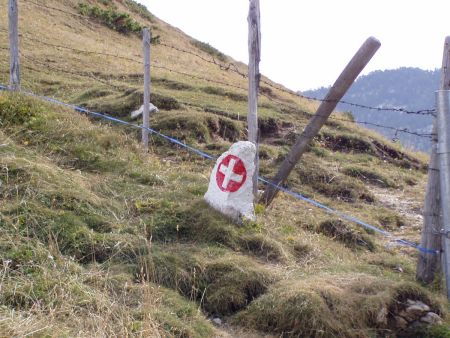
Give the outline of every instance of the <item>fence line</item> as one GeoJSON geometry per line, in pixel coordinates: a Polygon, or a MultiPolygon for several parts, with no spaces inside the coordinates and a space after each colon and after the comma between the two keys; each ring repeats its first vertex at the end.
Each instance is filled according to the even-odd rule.
{"type": "MultiPolygon", "coordinates": [[[[265,80],[261,79],[261,83],[262,83],[272,88],[296,97],[319,102],[333,102],[340,103],[364,109],[379,111],[387,111],[400,112],[408,114],[427,115],[435,116],[436,109],[422,109],[415,111],[408,110],[403,108],[377,107],[374,107],[357,103],[353,103],[348,101],[342,100],[335,101],[322,99],[308,96],[294,92],[294,91],[277,86],[265,80]]],[[[247,79],[247,74],[241,72],[234,63],[230,63],[222,64],[217,62],[212,56],[212,61],[198,54],[175,46],[160,42],[159,45],[176,50],[183,53],[191,55],[211,64],[218,66],[221,70],[233,72],[247,79]]],[[[36,41],[48,45],[61,48],[70,49],[78,52],[85,53],[102,55],[121,58],[132,62],[141,63],[140,61],[126,57],[116,56],[112,54],[78,49],[59,45],[52,45],[52,44],[34,39],[36,41]]],[[[37,6],[41,6],[45,8],[64,12],[65,13],[73,15],[75,13],[68,12],[55,8],[43,5],[41,5],[30,0],[22,0],[26,2],[29,2],[37,6]]],[[[85,16],[77,15],[82,17],[85,18],[85,16]]],[[[1,31],[5,31],[2,27],[1,31]]],[[[263,93],[259,94],[263,96],[263,93]]],[[[221,84],[228,85],[223,83],[221,84]]]]}
{"type": "MultiPolygon", "coordinates": [[[[423,253],[437,255],[441,251],[427,249],[415,243],[405,239],[398,238],[388,232],[352,216],[329,207],[310,198],[308,198],[299,193],[295,192],[284,187],[276,184],[260,176],[257,179],[264,184],[269,185],[300,200],[304,201],[329,213],[351,222],[355,223],[367,229],[378,233],[396,242],[401,245],[409,246],[418,250],[423,253]]],[[[173,137],[168,136],[154,129],[145,127],[104,114],[96,112],[49,97],[37,95],[31,92],[21,91],[21,93],[65,107],[83,113],[99,118],[128,126],[134,128],[143,130],[144,129],[153,134],[181,147],[193,152],[202,157],[209,160],[216,160],[216,157],[213,156],[191,146],[173,137]]],[[[7,91],[11,90],[6,86],[0,84],[0,90],[7,91]]]]}
{"type": "Polygon", "coordinates": [[[69,14],[69,15],[80,18],[87,19],[86,17],[80,14],[75,13],[63,10],[63,9],[58,8],[50,6],[43,4],[37,3],[33,1],[29,0],[20,0],[34,5],[36,5],[35,6],[60,12],[61,13],[69,14]]]}
{"type": "MultiPolygon", "coordinates": [[[[79,72],[75,72],[68,70],[55,67],[34,59],[30,57],[26,56],[22,53],[20,53],[21,57],[32,62],[39,64],[51,70],[67,74],[83,77],[87,77],[94,80],[98,82],[114,88],[118,90],[121,90],[125,88],[125,87],[118,86],[104,80],[100,79],[92,74],[87,72],[83,73],[79,72]]],[[[24,65],[24,68],[34,71],[39,71],[29,66],[24,65]]]]}
{"type": "MultiPolygon", "coordinates": [[[[125,90],[130,88],[113,84],[94,75],[94,72],[75,72],[49,65],[21,53],[21,56],[25,59],[43,66],[51,70],[72,75],[89,78],[93,80],[118,90],[125,90]]],[[[382,128],[394,131],[397,133],[404,133],[418,137],[431,139],[434,134],[430,133],[422,133],[411,131],[407,128],[397,128],[392,126],[388,126],[365,121],[360,121],[341,118],[332,116],[328,119],[343,122],[366,125],[382,128]]],[[[171,69],[171,68],[164,66],[152,64],[152,68],[162,69],[174,73],[188,77],[208,82],[222,85],[241,90],[246,91],[246,89],[242,87],[224,82],[220,81],[216,81],[192,74],[187,73],[171,69]]],[[[262,94],[265,97],[272,102],[289,107],[287,104],[270,97],[270,96],[262,94]]],[[[39,72],[40,71],[27,65],[22,66],[26,69],[39,72]]],[[[202,106],[193,104],[185,104],[188,105],[203,109],[207,108],[202,106]]],[[[312,113],[306,111],[297,109],[298,113],[310,114],[312,113]]],[[[8,50],[7,49],[0,47],[0,49],[8,50]]]]}

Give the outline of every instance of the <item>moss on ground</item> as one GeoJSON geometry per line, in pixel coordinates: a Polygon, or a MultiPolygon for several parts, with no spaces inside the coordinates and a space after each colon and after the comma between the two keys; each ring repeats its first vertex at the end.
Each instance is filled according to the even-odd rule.
{"type": "Polygon", "coordinates": [[[395,334],[395,329],[391,326],[392,314],[396,313],[394,308],[400,303],[409,299],[420,300],[432,305],[432,310],[438,313],[442,310],[441,305],[429,297],[426,291],[416,285],[409,283],[396,283],[386,280],[378,279],[365,275],[355,275],[347,276],[334,276],[312,277],[304,280],[292,282],[282,282],[278,284],[267,293],[254,302],[244,311],[234,317],[235,321],[260,329],[266,332],[275,332],[287,337],[327,337],[331,336],[348,337],[359,337],[363,335],[374,335],[378,330],[395,334]],[[380,318],[380,312],[385,313],[386,318],[380,318]],[[381,311],[384,307],[388,311],[381,311]]]}

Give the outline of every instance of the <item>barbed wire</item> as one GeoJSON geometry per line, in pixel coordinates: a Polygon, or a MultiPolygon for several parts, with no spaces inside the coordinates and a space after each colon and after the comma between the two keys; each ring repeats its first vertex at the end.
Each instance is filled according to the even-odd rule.
{"type": "MultiPolygon", "coordinates": [[[[350,102],[343,100],[329,100],[312,97],[301,94],[288,89],[283,88],[265,80],[261,79],[260,82],[272,88],[291,95],[305,99],[314,101],[323,102],[329,102],[346,104],[352,106],[365,109],[380,111],[389,111],[402,112],[408,114],[426,115],[430,115],[435,116],[435,109],[423,109],[416,111],[408,110],[403,108],[385,107],[374,107],[366,105],[355,103],[350,102]]],[[[222,64],[217,62],[215,59],[209,60],[198,54],[184,49],[163,43],[160,43],[160,45],[176,50],[180,52],[194,56],[204,61],[217,66],[222,70],[229,71],[236,73],[244,78],[248,78],[248,75],[240,71],[237,66],[233,63],[222,64]]]]}
{"type": "Polygon", "coordinates": [[[393,108],[383,107],[374,107],[361,104],[354,103],[343,100],[335,100],[323,99],[312,97],[306,96],[302,94],[298,94],[299,97],[309,100],[312,100],[322,102],[339,103],[348,105],[360,108],[379,111],[389,111],[400,112],[408,114],[425,115],[430,115],[435,116],[436,109],[423,109],[415,111],[408,110],[403,108],[397,108],[391,107],[393,108]]]}
{"type": "MultiPolygon", "coordinates": [[[[276,90],[301,98],[318,102],[329,102],[346,104],[351,106],[369,110],[382,111],[389,111],[400,112],[408,114],[427,115],[435,116],[435,109],[423,109],[415,111],[409,110],[402,108],[380,107],[376,107],[340,100],[333,100],[321,99],[304,95],[275,85],[270,82],[261,79],[260,82],[276,90]]],[[[236,65],[232,63],[224,64],[219,63],[213,58],[209,60],[198,54],[175,46],[164,43],[160,43],[161,45],[178,51],[184,53],[186,53],[199,58],[204,61],[215,65],[226,71],[234,72],[245,78],[248,78],[247,74],[240,71],[236,65]]],[[[21,0],[48,9],[54,10],[86,19],[85,16],[71,12],[65,11],[61,9],[37,3],[31,0],[21,0]]],[[[136,63],[136,60],[132,61],[136,63]]]]}
{"type": "Polygon", "coordinates": [[[52,10],[71,15],[75,17],[86,19],[87,19],[86,17],[80,14],[71,12],[58,8],[35,2],[31,0],[20,0],[31,4],[32,4],[38,7],[42,7],[43,8],[52,10]]]}
{"type": "MultiPolygon", "coordinates": [[[[94,75],[95,72],[75,72],[48,65],[48,64],[37,60],[21,53],[22,57],[30,61],[41,65],[51,70],[77,76],[87,77],[98,82],[116,89],[116,90],[129,89],[129,88],[122,86],[118,86],[102,79],[101,79],[94,75]]],[[[328,119],[343,122],[354,123],[392,130],[397,136],[397,133],[404,133],[420,137],[431,138],[434,134],[427,134],[409,130],[408,128],[398,128],[391,126],[387,126],[366,121],[356,121],[334,117],[330,117],[328,119]]],[[[199,80],[229,87],[244,91],[248,90],[246,88],[221,81],[217,81],[200,76],[172,69],[169,67],[157,64],[152,64],[152,67],[165,70],[177,74],[199,80]]],[[[141,62],[129,57],[96,51],[85,50],[49,43],[35,38],[27,37],[26,38],[43,44],[58,48],[62,48],[88,54],[96,54],[111,57],[123,59],[141,64],[141,62]]],[[[280,105],[286,106],[290,108],[286,103],[275,99],[264,93],[259,93],[270,101],[280,105]]],[[[295,108],[293,109],[312,116],[311,112],[302,111],[295,108]]],[[[24,68],[34,71],[38,71],[37,69],[27,66],[24,68]]],[[[407,112],[405,110],[397,109],[397,111],[407,112]]],[[[8,48],[0,47],[3,50],[9,50],[8,48]]],[[[205,107],[199,106],[197,107],[205,110],[205,107]]],[[[0,27],[0,30],[4,31],[6,30],[0,27]]],[[[382,110],[382,108],[377,108],[378,110],[382,110]]],[[[196,105],[190,104],[192,106],[196,105]]]]}
{"type": "MultiPolygon", "coordinates": [[[[31,57],[27,56],[22,53],[20,53],[21,57],[34,63],[39,64],[51,70],[56,71],[62,73],[78,76],[82,77],[86,77],[116,89],[117,90],[130,89],[123,86],[118,86],[106,81],[99,78],[94,75],[93,73],[89,72],[76,72],[64,69],[59,68],[37,60],[31,57]]],[[[37,71],[39,71],[29,66],[24,66],[25,68],[30,70],[37,71]]]]}
{"type": "Polygon", "coordinates": [[[248,78],[247,74],[240,72],[236,64],[232,63],[218,63],[212,55],[212,60],[204,57],[194,52],[190,51],[171,45],[161,42],[158,44],[167,48],[173,49],[180,52],[194,56],[204,61],[205,62],[218,66],[222,70],[234,72],[239,75],[245,78],[248,78]]]}
{"type": "MultiPolygon", "coordinates": [[[[412,131],[407,128],[399,128],[392,126],[388,126],[370,122],[366,121],[360,121],[330,116],[328,119],[336,121],[351,123],[355,124],[368,125],[386,129],[394,131],[396,134],[401,133],[409,134],[415,136],[425,138],[431,138],[436,134],[428,133],[420,133],[416,131],[412,131]]],[[[217,115],[222,116],[241,121],[238,114],[228,112],[220,110],[220,108],[210,107],[195,104],[186,102],[179,102],[184,105],[202,109],[203,111],[217,115]]],[[[315,115],[304,110],[299,110],[299,112],[313,116],[315,115]]]]}
{"type": "MultiPolygon", "coordinates": [[[[118,90],[129,89],[128,87],[116,85],[99,78],[94,75],[95,72],[76,72],[52,66],[25,55],[21,54],[21,56],[30,61],[41,65],[51,70],[72,75],[89,78],[118,90]]],[[[395,128],[397,127],[383,125],[366,121],[359,121],[353,120],[330,116],[329,119],[336,121],[372,126],[385,129],[391,130],[396,133],[403,133],[424,138],[432,138],[433,134],[420,133],[416,131],[412,131],[407,128],[395,128]]],[[[205,81],[208,81],[225,85],[244,90],[247,89],[237,86],[236,86],[223,82],[211,80],[206,78],[183,72],[177,71],[165,66],[155,65],[151,65],[155,68],[158,68],[179,74],[191,77],[205,81]]],[[[265,96],[271,101],[289,108],[293,108],[300,113],[309,114],[307,115],[313,116],[313,114],[304,110],[300,110],[295,107],[291,107],[282,102],[276,100],[268,96],[265,96]]],[[[214,113],[210,108],[199,105],[197,105],[190,103],[180,102],[185,105],[199,108],[205,111],[205,112],[214,113]]],[[[37,71],[38,70],[28,66],[24,67],[30,70],[37,71]]],[[[227,116],[231,118],[231,115],[227,116]]]]}
{"type": "Polygon", "coordinates": [[[98,55],[111,57],[128,61],[133,62],[138,64],[142,64],[142,61],[139,61],[135,59],[129,57],[116,54],[109,53],[96,51],[92,51],[79,49],[72,47],[64,46],[46,42],[38,39],[29,37],[22,34],[19,35],[29,40],[33,41],[52,47],[65,49],[74,51],[80,53],[94,55],[98,55]]]}
{"type": "Polygon", "coordinates": [[[395,131],[396,135],[398,133],[404,133],[416,136],[418,137],[427,138],[431,139],[435,134],[429,133],[421,133],[409,130],[408,128],[397,128],[392,126],[388,126],[370,122],[366,121],[362,121],[354,120],[354,121],[347,119],[343,119],[336,117],[330,117],[330,119],[345,122],[353,123],[372,126],[390,130],[395,131]]]}
{"type": "MultiPolygon", "coordinates": [[[[299,193],[274,183],[264,177],[258,176],[257,180],[274,188],[321,209],[330,214],[337,216],[342,219],[355,223],[365,228],[380,234],[399,244],[412,247],[424,253],[439,255],[440,251],[426,248],[408,240],[396,237],[392,234],[386,231],[361,220],[351,215],[332,208],[313,199],[307,197],[299,193]]],[[[25,91],[24,94],[62,106],[90,116],[137,129],[144,130],[170,142],[170,143],[181,147],[200,156],[205,159],[216,161],[217,157],[182,141],[172,136],[168,136],[160,131],[147,127],[126,121],[104,114],[88,110],[82,107],[73,105],[47,96],[40,96],[33,93],[25,91]]],[[[0,90],[11,90],[4,85],[0,84],[0,90]]]]}
{"type": "MultiPolygon", "coordinates": [[[[350,102],[343,100],[329,100],[311,97],[277,86],[272,83],[262,79],[261,78],[260,82],[272,88],[291,95],[305,99],[320,102],[329,102],[346,104],[352,106],[365,109],[380,111],[389,111],[402,112],[408,114],[426,115],[430,115],[435,116],[435,109],[423,109],[416,111],[409,110],[402,108],[380,107],[374,107],[366,105],[355,103],[350,102]]],[[[220,67],[220,69],[227,71],[231,71],[236,73],[244,78],[248,78],[248,75],[240,71],[235,64],[231,63],[225,64],[221,64],[215,61],[215,59],[209,60],[193,52],[189,51],[173,46],[161,43],[161,45],[171,48],[180,52],[192,55],[199,58],[204,61],[215,65],[220,67]]]]}

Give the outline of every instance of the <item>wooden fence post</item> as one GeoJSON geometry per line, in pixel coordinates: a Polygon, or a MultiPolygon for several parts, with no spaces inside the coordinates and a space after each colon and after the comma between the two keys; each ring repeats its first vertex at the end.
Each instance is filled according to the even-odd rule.
{"type": "MultiPolygon", "coordinates": [[[[437,122],[435,118],[433,125],[432,147],[428,172],[428,180],[423,214],[424,218],[421,239],[421,246],[433,250],[441,251],[442,247],[442,240],[440,232],[442,228],[440,197],[440,186],[439,159],[437,154],[438,138],[437,122]]],[[[418,259],[416,273],[416,278],[420,281],[426,283],[430,283],[434,280],[436,272],[441,268],[441,259],[440,255],[433,255],[421,252],[418,259]]],[[[441,77],[440,90],[450,90],[450,36],[445,39],[441,72],[441,77]]]]}
{"type": "Polygon", "coordinates": [[[260,75],[259,70],[259,66],[261,51],[260,15],[260,0],[250,0],[250,4],[248,18],[249,34],[248,39],[249,57],[248,76],[249,82],[248,105],[248,114],[247,118],[248,126],[248,140],[256,145],[255,167],[255,172],[253,178],[253,187],[254,197],[256,198],[257,194],[259,167],[258,142],[258,116],[257,109],[260,75]]]}
{"type": "MultiPolygon", "coordinates": [[[[143,42],[144,64],[144,95],[143,124],[143,128],[149,128],[149,115],[150,93],[151,80],[150,75],[150,52],[151,34],[148,28],[144,28],[143,33],[143,42]]],[[[147,152],[149,147],[149,133],[148,129],[142,129],[142,142],[144,151],[147,152]]]]}
{"type": "MultiPolygon", "coordinates": [[[[286,180],[293,169],[307,148],[310,142],[317,134],[335,108],[338,103],[342,98],[358,76],[374,55],[381,45],[377,39],[370,37],[363,44],[345,68],[329,91],[317,110],[315,115],[311,119],[301,135],[297,139],[295,144],[288,155],[283,162],[280,167],[272,182],[278,186],[282,185],[286,180]]],[[[274,186],[267,186],[262,201],[264,204],[269,205],[278,193],[278,189],[274,186]]]]}
{"type": "Polygon", "coordinates": [[[10,55],[10,89],[16,91],[20,91],[20,74],[19,51],[19,45],[18,22],[18,9],[17,0],[9,0],[8,5],[9,31],[10,55]]]}

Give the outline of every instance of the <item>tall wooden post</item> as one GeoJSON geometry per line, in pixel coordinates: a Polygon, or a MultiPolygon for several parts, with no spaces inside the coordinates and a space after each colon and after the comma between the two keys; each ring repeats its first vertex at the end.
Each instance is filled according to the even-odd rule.
{"type": "Polygon", "coordinates": [[[445,277],[447,293],[447,297],[450,301],[450,238],[447,237],[450,233],[450,90],[439,90],[436,94],[437,110],[438,148],[437,152],[439,157],[440,179],[441,204],[443,231],[442,230],[443,265],[445,277]]]}
{"type": "Polygon", "coordinates": [[[18,20],[18,9],[17,0],[9,0],[8,5],[9,31],[10,55],[10,87],[12,90],[19,91],[20,89],[20,74],[19,51],[19,43],[18,20]]]}
{"type": "Polygon", "coordinates": [[[146,153],[148,151],[149,135],[148,129],[144,129],[149,127],[149,115],[150,93],[151,80],[150,75],[150,52],[151,34],[148,28],[144,28],[143,33],[143,42],[144,64],[144,98],[143,120],[142,139],[143,148],[146,153]]]}
{"type": "MultiPolygon", "coordinates": [[[[440,232],[443,227],[441,217],[440,185],[439,158],[437,154],[438,140],[438,131],[436,118],[433,125],[432,147],[428,172],[428,180],[423,214],[424,218],[421,239],[421,246],[433,250],[441,251],[442,247],[442,237],[440,232]]],[[[416,278],[420,281],[426,283],[430,283],[434,280],[436,272],[441,268],[441,259],[440,255],[434,255],[420,252],[418,260],[416,274],[416,278]]],[[[440,90],[450,90],[450,37],[446,37],[444,45],[443,58],[441,72],[441,77],[440,90]]]]}
{"type": "Polygon", "coordinates": [[[248,140],[256,145],[255,167],[255,172],[253,178],[253,187],[254,195],[256,198],[257,192],[257,188],[259,169],[258,144],[259,143],[258,136],[258,115],[257,110],[259,86],[260,79],[259,66],[261,51],[260,13],[260,0],[250,0],[250,4],[248,18],[249,34],[248,39],[249,57],[248,76],[249,82],[248,105],[248,114],[247,118],[248,126],[248,140]]]}
{"type": "MultiPolygon", "coordinates": [[[[358,76],[374,55],[381,45],[377,39],[370,37],[363,44],[345,68],[327,94],[325,98],[319,107],[316,113],[311,119],[301,135],[297,139],[295,144],[292,148],[290,152],[281,165],[279,170],[273,179],[273,183],[278,186],[283,184],[287,179],[289,175],[307,148],[310,142],[317,134],[337,105],[358,76]]],[[[279,190],[273,186],[267,186],[263,197],[262,202],[269,205],[275,197],[279,190]]]]}

